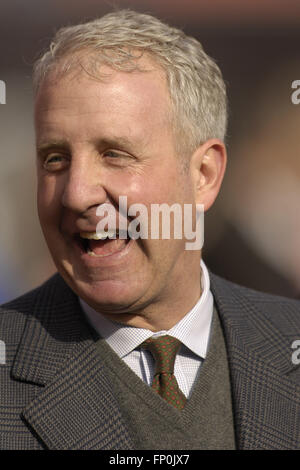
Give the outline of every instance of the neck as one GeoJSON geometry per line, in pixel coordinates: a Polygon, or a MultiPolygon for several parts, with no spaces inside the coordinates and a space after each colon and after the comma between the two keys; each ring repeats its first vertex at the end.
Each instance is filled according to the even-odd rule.
{"type": "Polygon", "coordinates": [[[186,272],[185,283],[181,278],[176,282],[172,282],[172,287],[161,292],[154,298],[152,297],[148,302],[138,306],[133,310],[122,312],[106,312],[98,307],[91,306],[98,311],[109,320],[129,326],[146,329],[154,332],[164,330],[168,331],[184,317],[194,306],[198,301],[202,294],[201,283],[201,269],[199,261],[192,274],[186,272]]]}
{"type": "Polygon", "coordinates": [[[130,314],[123,314],[115,316],[104,315],[109,319],[120,323],[139,328],[147,329],[154,332],[165,330],[168,331],[184,317],[194,306],[198,301],[202,293],[199,281],[199,285],[197,290],[195,290],[194,295],[185,302],[172,303],[172,305],[164,305],[152,303],[151,308],[145,309],[142,312],[130,314]]]}

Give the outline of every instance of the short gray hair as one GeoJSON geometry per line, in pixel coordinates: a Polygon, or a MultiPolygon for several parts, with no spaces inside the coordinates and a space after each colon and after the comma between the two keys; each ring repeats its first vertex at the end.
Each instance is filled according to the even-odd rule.
{"type": "Polygon", "coordinates": [[[101,61],[116,69],[129,71],[137,68],[136,63],[138,58],[136,51],[141,55],[146,52],[160,65],[166,75],[173,111],[172,122],[174,127],[177,150],[181,153],[190,153],[207,140],[213,138],[225,139],[227,120],[227,107],[226,88],[219,68],[214,61],[204,51],[200,42],[194,38],[186,35],[183,31],[169,26],[151,15],[138,13],[131,10],[119,10],[87,23],[61,28],[56,34],[47,52],[35,63],[33,76],[34,88],[36,93],[47,74],[56,67],[67,71],[75,64],[74,59],[81,51],[89,51],[101,61]]]}

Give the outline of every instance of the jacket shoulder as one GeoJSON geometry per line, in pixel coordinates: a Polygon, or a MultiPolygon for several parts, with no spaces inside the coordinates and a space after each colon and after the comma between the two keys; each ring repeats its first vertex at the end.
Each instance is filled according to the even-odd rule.
{"type": "Polygon", "coordinates": [[[0,340],[10,342],[15,339],[17,341],[23,331],[27,317],[33,313],[37,306],[41,298],[51,295],[51,292],[55,287],[63,282],[58,274],[56,274],[41,285],[30,291],[10,301],[5,303],[0,306],[0,340]]]}
{"type": "Polygon", "coordinates": [[[287,325],[293,326],[297,325],[300,332],[300,300],[262,292],[249,288],[245,287],[224,279],[210,272],[211,288],[217,305],[222,309],[233,312],[238,310],[240,315],[256,317],[258,315],[272,320],[282,326],[287,325]]]}
{"type": "Polygon", "coordinates": [[[241,295],[259,302],[261,301],[266,302],[285,302],[294,304],[300,306],[300,300],[298,299],[281,296],[260,291],[238,284],[223,278],[209,271],[209,273],[212,285],[225,294],[231,293],[233,295],[241,295]]]}

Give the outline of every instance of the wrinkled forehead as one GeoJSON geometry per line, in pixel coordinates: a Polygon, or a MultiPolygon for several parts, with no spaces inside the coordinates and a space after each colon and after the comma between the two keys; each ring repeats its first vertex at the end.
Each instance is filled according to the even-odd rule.
{"type": "Polygon", "coordinates": [[[143,58],[145,70],[119,71],[103,63],[100,69],[101,76],[90,74],[84,69],[71,70],[63,75],[50,71],[40,87],[36,96],[35,111],[35,120],[37,141],[62,140],[67,136],[74,142],[78,140],[89,141],[100,134],[108,138],[117,135],[125,135],[137,141],[142,139],[147,140],[155,138],[161,140],[166,133],[171,135],[173,141],[173,129],[170,123],[170,104],[169,95],[165,78],[160,69],[154,66],[143,58]]]}
{"type": "Polygon", "coordinates": [[[106,54],[91,54],[84,55],[78,53],[61,58],[59,62],[53,63],[48,70],[36,91],[35,102],[36,110],[40,108],[41,103],[45,103],[54,97],[59,92],[53,93],[59,89],[62,92],[60,98],[63,102],[64,97],[68,97],[72,93],[78,92],[77,84],[81,82],[84,92],[84,87],[89,83],[88,88],[96,90],[96,86],[92,87],[92,84],[99,85],[98,90],[103,89],[105,85],[107,90],[113,81],[116,87],[112,87],[112,92],[116,93],[123,87],[131,88],[134,92],[130,98],[137,100],[139,96],[143,96],[146,102],[147,95],[154,105],[159,100],[161,109],[166,108],[166,112],[169,121],[171,108],[171,100],[165,71],[149,54],[138,52],[130,55],[130,63],[127,58],[117,61],[113,51],[106,54]]]}

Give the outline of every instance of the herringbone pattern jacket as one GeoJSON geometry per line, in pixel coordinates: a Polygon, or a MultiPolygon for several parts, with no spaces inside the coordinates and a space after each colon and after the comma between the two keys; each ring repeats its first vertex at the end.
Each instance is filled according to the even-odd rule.
{"type": "MultiPolygon", "coordinates": [[[[5,364],[0,364],[0,449],[134,449],[128,429],[106,375],[95,343],[97,336],[87,323],[75,295],[57,274],[40,287],[0,308],[0,339],[6,347],[5,364]]],[[[237,449],[300,449],[300,367],[292,363],[292,342],[300,337],[300,301],[293,300],[260,293],[233,284],[211,274],[211,287],[224,332],[229,361],[237,445],[237,449]]]]}

